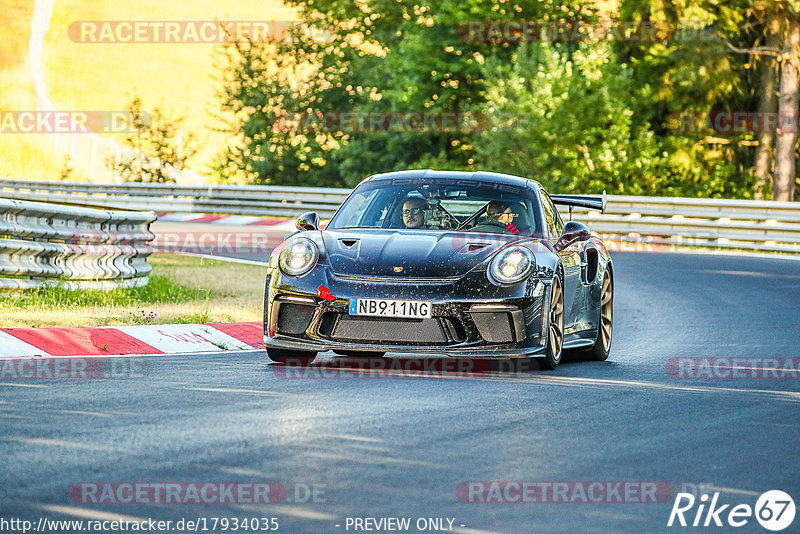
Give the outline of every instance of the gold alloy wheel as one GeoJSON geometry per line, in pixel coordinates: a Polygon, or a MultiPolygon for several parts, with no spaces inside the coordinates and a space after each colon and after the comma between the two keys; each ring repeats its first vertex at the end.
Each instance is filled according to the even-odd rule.
{"type": "Polygon", "coordinates": [[[610,276],[606,275],[604,279],[601,301],[601,320],[600,322],[601,336],[604,351],[608,352],[610,346],[612,333],[613,307],[613,287],[610,276]]]}
{"type": "Polygon", "coordinates": [[[563,339],[564,312],[563,301],[563,294],[560,277],[556,276],[553,280],[551,295],[550,310],[549,343],[552,356],[558,359],[561,351],[563,339]]]}

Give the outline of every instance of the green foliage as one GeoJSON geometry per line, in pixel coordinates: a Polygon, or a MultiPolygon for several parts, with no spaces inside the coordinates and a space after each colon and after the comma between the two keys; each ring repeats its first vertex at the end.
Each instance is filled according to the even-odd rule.
{"type": "Polygon", "coordinates": [[[722,134],[711,131],[680,131],[674,128],[674,114],[757,109],[759,83],[753,59],[732,49],[759,45],[763,32],[756,0],[736,0],[720,5],[700,0],[621,0],[618,20],[651,21],[676,30],[651,41],[528,43],[466,41],[462,31],[468,20],[591,21],[598,17],[592,3],[576,1],[488,0],[416,2],[393,0],[354,2],[347,0],[289,0],[303,22],[291,30],[291,38],[269,43],[234,43],[226,52],[220,97],[223,108],[237,118],[230,126],[232,141],[217,158],[215,170],[220,180],[308,186],[353,186],[369,174],[407,168],[478,169],[512,173],[538,179],[554,192],[596,193],[604,189],[617,194],[751,198],[756,181],[751,166],[755,152],[752,133],[722,134]],[[478,112],[490,118],[484,129],[441,132],[304,131],[295,127],[297,117],[347,112],[478,112]]]}
{"type": "Polygon", "coordinates": [[[583,13],[580,2],[518,0],[501,4],[487,0],[460,1],[448,0],[428,4],[391,0],[364,3],[347,0],[295,0],[288,3],[297,8],[304,25],[294,28],[290,38],[274,43],[236,43],[228,50],[227,67],[222,78],[221,105],[240,119],[233,129],[239,139],[223,151],[214,168],[221,179],[230,179],[243,171],[253,183],[341,186],[352,185],[374,172],[417,166],[417,162],[443,157],[450,167],[470,165],[470,132],[375,133],[371,132],[310,132],[286,131],[276,126],[298,114],[311,113],[426,111],[436,113],[474,110],[482,103],[485,77],[482,61],[486,55],[509,58],[513,48],[506,43],[466,42],[459,34],[460,25],[470,20],[573,18],[583,13]]]}
{"type": "Polygon", "coordinates": [[[647,124],[637,121],[630,104],[634,90],[629,69],[616,63],[608,47],[581,46],[573,55],[558,51],[548,44],[537,43],[522,47],[510,64],[494,61],[489,66],[495,73],[496,82],[489,88],[485,110],[493,125],[475,140],[478,167],[536,178],[553,191],[580,192],[607,190],[621,194],[641,194],[646,185],[637,177],[656,175],[664,164],[665,157],[647,124]]]}
{"type": "Polygon", "coordinates": [[[106,164],[116,172],[125,182],[146,182],[167,183],[174,182],[188,160],[196,153],[195,136],[190,132],[185,132],[182,128],[182,119],[171,119],[157,106],[152,113],[145,112],[140,98],[134,96],[126,108],[129,118],[132,131],[125,138],[125,144],[133,150],[124,150],[117,161],[113,155],[107,159],[106,164]]]}
{"type": "Polygon", "coordinates": [[[606,190],[610,193],[637,195],[738,196],[744,193],[727,179],[737,171],[727,152],[706,144],[702,134],[657,136],[647,118],[646,110],[652,99],[651,87],[638,85],[633,68],[619,62],[607,44],[582,44],[571,54],[546,43],[535,43],[521,48],[510,63],[491,61],[489,67],[495,72],[484,110],[491,119],[491,127],[475,140],[476,164],[480,168],[516,174],[537,179],[550,190],[574,193],[588,193],[606,190]]]}
{"type": "Polygon", "coordinates": [[[652,97],[638,105],[638,111],[650,121],[653,129],[664,141],[673,163],[671,168],[677,175],[672,189],[686,196],[699,196],[753,198],[756,186],[753,164],[757,145],[752,132],[723,133],[707,130],[699,135],[681,134],[668,126],[670,114],[691,113],[704,114],[722,111],[757,111],[761,88],[757,68],[763,58],[740,51],[765,45],[766,9],[771,4],[752,0],[733,0],[722,3],[710,3],[703,0],[674,1],[644,0],[623,0],[620,9],[620,18],[663,20],[677,31],[662,42],[614,43],[620,61],[628,63],[633,67],[637,86],[649,85],[653,88],[652,97]]]}
{"type": "Polygon", "coordinates": [[[177,322],[183,324],[202,324],[211,322],[210,303],[210,299],[207,294],[202,306],[198,311],[191,315],[177,322]]]}

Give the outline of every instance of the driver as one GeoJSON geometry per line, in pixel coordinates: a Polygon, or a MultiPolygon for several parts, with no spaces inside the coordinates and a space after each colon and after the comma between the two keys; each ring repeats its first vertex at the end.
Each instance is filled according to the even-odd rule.
{"type": "Polygon", "coordinates": [[[519,234],[519,230],[514,226],[513,221],[516,215],[511,209],[510,205],[500,201],[494,200],[489,202],[486,208],[486,214],[487,220],[477,225],[471,229],[472,231],[492,233],[501,233],[506,232],[514,234],[519,234]]]}
{"type": "Polygon", "coordinates": [[[428,207],[426,201],[420,197],[410,197],[403,202],[402,214],[403,222],[406,228],[413,229],[425,229],[425,209],[428,207]]]}

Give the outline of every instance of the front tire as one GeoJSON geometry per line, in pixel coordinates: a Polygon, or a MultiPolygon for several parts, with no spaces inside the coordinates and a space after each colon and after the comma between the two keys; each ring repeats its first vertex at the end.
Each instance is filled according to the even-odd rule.
{"type": "Polygon", "coordinates": [[[317,353],[315,352],[302,351],[273,348],[267,348],[266,350],[268,358],[274,362],[290,366],[306,366],[311,364],[316,357],[317,353]]]}
{"type": "Polygon", "coordinates": [[[564,301],[563,286],[560,275],[556,274],[552,281],[549,312],[550,314],[547,336],[547,341],[545,357],[542,363],[545,370],[552,370],[556,369],[561,360],[563,349],[564,315],[564,301]]]}

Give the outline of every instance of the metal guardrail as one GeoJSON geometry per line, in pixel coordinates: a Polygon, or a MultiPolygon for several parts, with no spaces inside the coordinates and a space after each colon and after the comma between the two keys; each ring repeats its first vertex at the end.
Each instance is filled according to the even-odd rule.
{"type": "Polygon", "coordinates": [[[110,211],[0,198],[0,288],[28,289],[63,282],[66,287],[105,289],[146,285],[151,270],[146,258],[154,251],[149,243],[155,238],[148,225],[157,219],[154,212],[110,211]]]}
{"type": "Polygon", "coordinates": [[[574,213],[573,219],[585,222],[595,232],[610,240],[635,243],[646,249],[649,245],[677,247],[698,247],[747,250],[769,252],[800,253],[800,203],[792,202],[656,197],[608,196],[608,205],[604,214],[594,211],[574,213]]]}
{"type": "Polygon", "coordinates": [[[316,210],[322,218],[330,216],[349,193],[349,189],[292,187],[286,186],[242,186],[232,185],[178,186],[171,184],[132,183],[122,184],[104,184],[65,182],[44,182],[0,180],[0,196],[22,200],[47,201],[69,197],[67,201],[89,206],[120,209],[151,210],[158,212],[190,212],[264,216],[278,216],[293,217],[304,211],[316,210]]]}
{"type": "MultiPolygon", "coordinates": [[[[609,195],[606,213],[576,211],[572,218],[586,223],[597,233],[613,241],[634,243],[638,246],[698,246],[714,248],[800,253],[800,203],[763,201],[655,197],[618,196],[609,195]]],[[[59,199],[93,206],[174,212],[195,212],[245,215],[293,217],[304,211],[317,211],[323,218],[331,216],[350,191],[346,189],[264,186],[211,185],[205,186],[178,186],[170,184],[105,184],[0,180],[0,195],[25,200],[54,200],[59,199]]]]}

